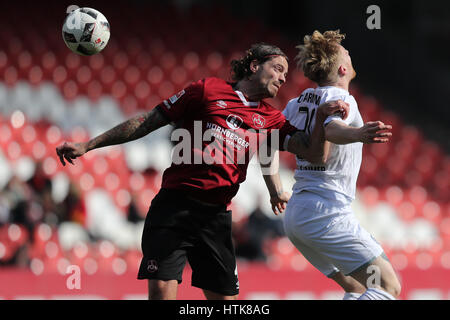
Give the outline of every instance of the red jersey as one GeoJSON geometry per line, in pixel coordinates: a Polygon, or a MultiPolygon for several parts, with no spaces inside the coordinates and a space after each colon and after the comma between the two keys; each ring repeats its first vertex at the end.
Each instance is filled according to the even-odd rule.
{"type": "Polygon", "coordinates": [[[205,202],[217,204],[229,204],[238,191],[240,183],[245,180],[247,168],[251,158],[261,148],[262,144],[269,146],[276,144],[282,146],[287,135],[291,134],[298,129],[289,124],[282,113],[274,108],[264,101],[254,102],[248,102],[241,92],[233,90],[232,84],[217,78],[207,78],[193,83],[177,94],[166,100],[157,106],[164,116],[174,123],[180,129],[176,134],[172,133],[172,138],[179,137],[181,142],[175,146],[172,158],[172,165],[163,173],[162,188],[177,189],[182,190],[194,198],[205,202]]]}

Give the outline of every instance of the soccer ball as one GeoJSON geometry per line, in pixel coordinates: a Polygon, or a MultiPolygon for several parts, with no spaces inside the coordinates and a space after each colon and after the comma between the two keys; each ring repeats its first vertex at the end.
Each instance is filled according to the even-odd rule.
{"type": "Polygon", "coordinates": [[[105,16],[97,10],[91,8],[83,7],[84,8],[79,8],[69,13],[64,22],[62,30],[62,35],[65,43],[71,51],[79,55],[88,56],[98,53],[106,47],[110,37],[110,26],[105,16]]]}

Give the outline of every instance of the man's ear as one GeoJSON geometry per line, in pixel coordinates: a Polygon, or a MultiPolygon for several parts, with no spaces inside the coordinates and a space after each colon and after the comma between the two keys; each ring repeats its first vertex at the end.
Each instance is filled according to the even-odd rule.
{"type": "Polygon", "coordinates": [[[250,70],[254,73],[258,71],[260,65],[259,64],[257,60],[255,59],[256,60],[252,60],[250,64],[250,70]]]}
{"type": "Polygon", "coordinates": [[[338,74],[341,76],[343,76],[347,74],[347,68],[345,66],[341,65],[340,65],[338,69],[338,74]]]}

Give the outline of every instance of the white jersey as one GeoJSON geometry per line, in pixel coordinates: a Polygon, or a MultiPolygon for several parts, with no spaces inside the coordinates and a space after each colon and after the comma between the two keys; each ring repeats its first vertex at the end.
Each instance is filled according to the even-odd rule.
{"type": "MultiPolygon", "coordinates": [[[[356,183],[360,168],[362,157],[362,143],[355,143],[343,145],[339,145],[331,143],[328,159],[325,164],[315,164],[302,159],[297,158],[297,168],[295,172],[295,178],[296,182],[293,187],[294,194],[304,191],[314,192],[327,199],[336,200],[345,204],[349,204],[355,199],[356,183]]],[[[283,113],[289,122],[298,129],[303,130],[310,134],[314,127],[315,123],[317,107],[321,104],[328,101],[340,99],[350,104],[350,110],[347,119],[343,120],[338,116],[331,116],[325,121],[324,126],[332,121],[342,121],[346,124],[353,127],[362,127],[364,124],[354,97],[350,95],[348,91],[340,88],[329,86],[324,87],[312,88],[306,89],[299,97],[289,101],[283,113]]]]}

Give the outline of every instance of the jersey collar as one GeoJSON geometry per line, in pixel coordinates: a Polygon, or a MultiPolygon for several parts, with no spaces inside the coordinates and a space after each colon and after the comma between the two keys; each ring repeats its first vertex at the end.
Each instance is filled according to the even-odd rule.
{"type": "Polygon", "coordinates": [[[256,107],[260,106],[259,105],[259,101],[257,102],[251,102],[247,101],[245,97],[241,91],[235,90],[236,94],[238,95],[242,102],[245,106],[256,107]]]}

